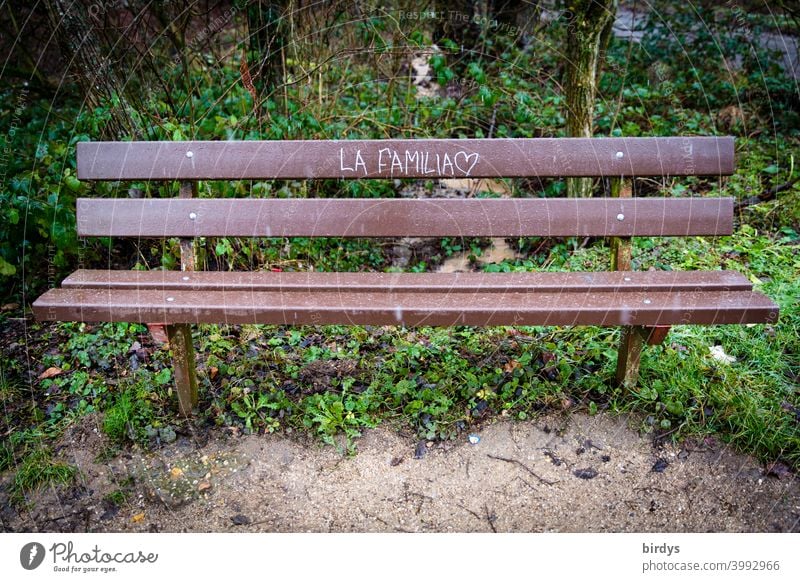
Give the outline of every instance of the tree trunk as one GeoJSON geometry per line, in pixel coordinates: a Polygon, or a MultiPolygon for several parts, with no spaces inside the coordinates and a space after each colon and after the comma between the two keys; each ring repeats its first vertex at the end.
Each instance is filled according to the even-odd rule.
{"type": "Polygon", "coordinates": [[[133,135],[139,135],[139,125],[130,113],[132,109],[125,95],[123,83],[108,55],[101,52],[102,46],[97,36],[85,6],[78,0],[52,0],[47,3],[51,28],[65,54],[65,59],[71,66],[85,96],[87,106],[93,108],[103,105],[109,108],[110,119],[101,131],[105,139],[117,140],[133,135]]]}
{"type": "Polygon", "coordinates": [[[284,83],[283,74],[283,65],[286,28],[285,19],[289,13],[286,1],[256,0],[248,5],[247,14],[249,53],[247,57],[253,89],[257,96],[255,106],[259,109],[262,102],[270,95],[280,102],[281,96],[274,92],[284,83]]]}
{"type": "MultiPolygon", "coordinates": [[[[610,33],[619,0],[569,0],[566,4],[567,29],[566,66],[565,86],[567,135],[571,137],[591,137],[593,133],[594,106],[597,82],[600,66],[600,58],[610,37],[610,33]]],[[[567,181],[567,192],[570,197],[591,197],[593,180],[589,178],[575,178],[567,181]]]]}

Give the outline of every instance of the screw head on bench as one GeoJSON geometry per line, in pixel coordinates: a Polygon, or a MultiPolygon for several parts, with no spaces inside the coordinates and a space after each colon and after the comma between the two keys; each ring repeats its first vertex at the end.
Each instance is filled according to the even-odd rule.
{"type": "Polygon", "coordinates": [[[629,277],[624,277],[624,281],[629,282],[631,281],[631,278],[629,277]]]}
{"type": "Polygon", "coordinates": [[[645,304],[651,304],[651,300],[649,299],[644,299],[643,302],[645,304]]]}
{"type": "Polygon", "coordinates": [[[617,159],[621,159],[624,157],[624,153],[622,151],[618,151],[617,153],[616,151],[616,157],[617,159]]]}
{"type": "Polygon", "coordinates": [[[190,220],[194,220],[197,218],[197,214],[194,212],[190,212],[189,215],[190,220]]]}
{"type": "Polygon", "coordinates": [[[186,153],[186,157],[188,158],[192,158],[193,156],[193,152],[191,151],[187,151],[186,153]]]}
{"type": "Polygon", "coordinates": [[[190,277],[188,276],[183,276],[182,279],[184,281],[189,281],[190,277]]]}
{"type": "Polygon", "coordinates": [[[167,297],[166,300],[168,302],[174,302],[174,297],[167,297]]]}
{"type": "Polygon", "coordinates": [[[619,213],[616,217],[618,221],[623,221],[625,217],[623,213],[619,213]]]}

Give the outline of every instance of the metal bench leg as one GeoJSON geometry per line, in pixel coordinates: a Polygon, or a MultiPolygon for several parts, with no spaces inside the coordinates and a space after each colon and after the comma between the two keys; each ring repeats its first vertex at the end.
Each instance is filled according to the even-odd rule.
{"type": "Polygon", "coordinates": [[[167,330],[173,361],[173,370],[179,403],[180,413],[185,416],[191,416],[193,409],[198,405],[198,390],[196,374],[195,359],[190,325],[186,324],[168,325],[167,330]]]}

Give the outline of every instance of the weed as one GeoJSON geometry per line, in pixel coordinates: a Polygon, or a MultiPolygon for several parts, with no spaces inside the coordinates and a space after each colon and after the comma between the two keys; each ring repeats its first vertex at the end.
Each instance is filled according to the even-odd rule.
{"type": "Polygon", "coordinates": [[[140,397],[134,389],[126,389],[118,395],[115,401],[105,412],[103,423],[103,431],[114,441],[118,443],[131,442],[143,442],[145,438],[145,427],[153,423],[153,414],[148,401],[140,397]]]}
{"type": "Polygon", "coordinates": [[[124,479],[118,483],[119,487],[107,494],[104,498],[105,503],[113,506],[120,507],[126,504],[133,494],[133,480],[131,477],[124,479]]]}
{"type": "Polygon", "coordinates": [[[77,474],[76,468],[59,461],[53,459],[50,452],[44,448],[37,448],[26,455],[17,468],[9,488],[10,499],[12,503],[19,504],[31,493],[40,487],[64,485],[70,484],[75,478],[77,474]]]}

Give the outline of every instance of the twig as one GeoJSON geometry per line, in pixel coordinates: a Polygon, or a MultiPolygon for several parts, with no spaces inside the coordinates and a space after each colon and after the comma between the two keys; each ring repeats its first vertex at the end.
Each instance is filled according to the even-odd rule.
{"type": "Polygon", "coordinates": [[[484,510],[486,517],[486,519],[489,524],[491,529],[492,529],[493,533],[497,533],[494,523],[497,518],[495,514],[489,512],[488,507],[485,503],[484,506],[484,510]]]}
{"type": "Polygon", "coordinates": [[[466,507],[460,504],[457,504],[457,506],[471,514],[477,519],[482,521],[483,519],[480,515],[466,507]]]}
{"type": "Polygon", "coordinates": [[[488,507],[484,504],[485,517],[484,517],[464,506],[458,503],[457,506],[466,511],[472,515],[480,521],[484,521],[484,518],[488,522],[490,527],[494,533],[498,533],[496,529],[493,522],[496,520],[496,516],[493,517],[489,512],[488,507]]]}
{"type": "Polygon", "coordinates": [[[756,196],[748,197],[736,203],[736,211],[755,204],[772,200],[780,193],[790,188],[800,180],[800,174],[790,180],[779,185],[775,186],[764,192],[756,196]]]}
{"type": "Polygon", "coordinates": [[[529,482],[520,476],[515,477],[522,482],[532,490],[536,491],[536,488],[529,482]]]}
{"type": "Polygon", "coordinates": [[[374,519],[397,532],[408,533],[413,533],[409,530],[405,529],[398,526],[394,526],[383,519],[378,515],[373,515],[369,513],[362,508],[360,510],[365,517],[374,519]]]}
{"type": "Polygon", "coordinates": [[[527,466],[521,462],[517,460],[488,454],[487,456],[493,459],[515,464],[519,465],[540,482],[547,485],[554,485],[560,481],[549,481],[543,478],[537,474],[527,466]]]}
{"type": "Polygon", "coordinates": [[[406,502],[411,503],[409,496],[415,496],[419,498],[419,502],[416,508],[415,514],[419,514],[423,505],[426,500],[433,501],[432,497],[419,493],[411,491],[405,491],[404,495],[406,499],[406,502]]]}
{"type": "Polygon", "coordinates": [[[662,493],[666,495],[671,495],[675,492],[671,492],[657,487],[645,486],[641,486],[643,487],[636,487],[632,490],[637,491],[654,491],[662,493]]]}

